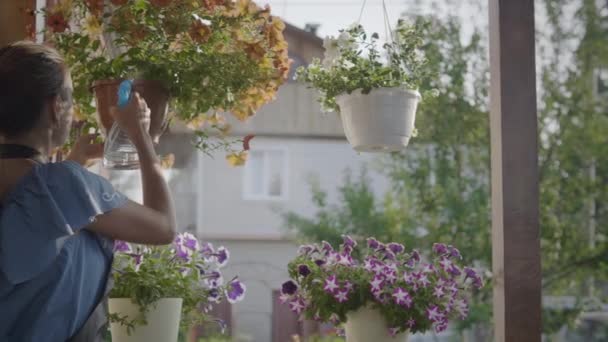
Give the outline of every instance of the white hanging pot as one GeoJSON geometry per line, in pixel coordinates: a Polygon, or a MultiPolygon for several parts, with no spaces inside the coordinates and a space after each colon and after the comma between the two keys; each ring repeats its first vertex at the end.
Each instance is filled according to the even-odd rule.
{"type": "Polygon", "coordinates": [[[419,91],[397,88],[381,88],[372,90],[369,94],[362,94],[360,89],[348,94],[337,96],[336,101],[340,108],[341,117],[346,137],[355,150],[361,152],[391,152],[403,150],[408,144],[413,132],[417,106],[421,98],[419,91]]]}
{"type": "MultiPolygon", "coordinates": [[[[126,326],[116,323],[110,323],[110,329],[113,342],[150,342],[154,341],[171,342],[177,342],[181,316],[182,302],[182,298],[168,298],[159,300],[146,314],[147,324],[136,326],[129,336],[126,326]]],[[[109,298],[109,313],[121,316],[127,316],[128,319],[134,319],[140,314],[138,305],[134,303],[128,298],[109,298]]]]}
{"type": "Polygon", "coordinates": [[[395,336],[390,336],[388,327],[385,319],[378,310],[367,307],[362,307],[356,311],[348,313],[345,328],[346,342],[407,342],[408,332],[401,333],[395,336]]]}

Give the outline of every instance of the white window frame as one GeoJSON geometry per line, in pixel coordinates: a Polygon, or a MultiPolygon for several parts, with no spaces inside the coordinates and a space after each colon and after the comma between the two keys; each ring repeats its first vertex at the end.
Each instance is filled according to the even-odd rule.
{"type": "Polygon", "coordinates": [[[283,175],[281,182],[281,196],[273,196],[266,193],[262,194],[253,194],[249,192],[250,187],[248,183],[249,176],[248,178],[250,164],[246,163],[242,173],[243,179],[243,184],[242,191],[244,200],[253,201],[284,201],[288,199],[289,195],[289,151],[287,147],[267,146],[258,146],[250,150],[250,153],[255,152],[263,152],[263,166],[264,168],[262,172],[263,182],[262,188],[267,192],[270,172],[268,169],[269,165],[268,160],[268,152],[282,152],[284,157],[283,160],[283,165],[282,169],[283,175]]]}

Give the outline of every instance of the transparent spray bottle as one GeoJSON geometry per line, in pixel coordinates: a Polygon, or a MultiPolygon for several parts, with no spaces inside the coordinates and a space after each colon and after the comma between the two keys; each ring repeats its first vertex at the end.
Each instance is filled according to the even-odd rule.
{"type": "MultiPolygon", "coordinates": [[[[108,133],[105,141],[104,148],[103,166],[108,169],[123,170],[131,170],[139,168],[139,160],[136,148],[131,141],[126,133],[121,129],[116,121],[115,121],[108,133]]],[[[118,107],[122,108],[126,106],[130,100],[133,84],[133,80],[123,80],[119,86],[118,91],[118,107]]]]}

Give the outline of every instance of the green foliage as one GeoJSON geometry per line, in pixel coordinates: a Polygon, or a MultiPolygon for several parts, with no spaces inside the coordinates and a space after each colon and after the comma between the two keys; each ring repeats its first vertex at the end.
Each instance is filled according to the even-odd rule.
{"type": "MultiPolygon", "coordinates": [[[[386,236],[410,246],[421,246],[433,241],[448,242],[464,251],[465,261],[488,267],[491,265],[490,152],[488,97],[489,82],[485,43],[481,31],[476,31],[467,39],[463,39],[460,20],[452,17],[444,19],[429,17],[430,24],[421,34],[429,73],[442,76],[426,80],[422,87],[439,89],[439,96],[427,100],[419,107],[416,126],[421,133],[407,151],[382,160],[381,167],[391,181],[391,190],[381,199],[374,197],[369,180],[347,178],[339,190],[341,196],[338,204],[326,203],[326,192],[313,186],[313,198],[318,210],[315,217],[309,218],[292,213],[283,215],[288,227],[303,241],[334,241],[340,233],[386,236]]],[[[608,280],[608,146],[608,100],[594,95],[595,71],[608,68],[608,18],[602,17],[595,1],[579,0],[542,0],[536,10],[548,12],[548,27],[539,30],[539,128],[540,208],[543,285],[544,295],[596,296],[605,301],[607,293],[599,291],[599,285],[608,280]],[[567,8],[577,10],[573,21],[568,15],[567,8]]],[[[477,323],[491,321],[491,287],[474,295],[469,319],[460,326],[465,329],[477,323]]],[[[559,313],[546,311],[545,332],[553,331],[572,320],[577,310],[559,313]]]]}
{"type": "Polygon", "coordinates": [[[594,281],[608,280],[606,265],[608,258],[608,193],[605,188],[608,183],[608,115],[605,99],[594,93],[596,79],[594,73],[601,68],[608,68],[608,18],[601,17],[594,1],[544,0],[550,24],[545,38],[551,48],[540,54],[542,88],[540,94],[540,138],[541,224],[541,242],[543,250],[543,285],[546,291],[556,294],[589,293],[594,281]],[[564,24],[570,16],[563,8],[571,7],[577,10],[571,25],[584,29],[579,35],[564,24]],[[565,58],[572,58],[571,62],[564,66],[565,58]],[[572,41],[576,44],[565,44],[572,41]]]}
{"type": "Polygon", "coordinates": [[[354,90],[359,90],[366,95],[374,89],[386,87],[391,88],[401,87],[409,89],[417,90],[428,76],[430,68],[426,68],[427,61],[421,49],[423,43],[422,32],[430,24],[420,19],[410,25],[405,20],[400,20],[395,32],[395,42],[382,44],[382,51],[378,47],[379,34],[375,33],[368,36],[362,26],[357,24],[342,31],[338,39],[327,38],[324,45],[325,49],[325,56],[323,61],[317,59],[310,65],[306,67],[301,67],[297,70],[296,78],[309,84],[320,92],[320,101],[325,111],[340,111],[335,97],[345,94],[351,94],[354,90]]]}
{"type": "Polygon", "coordinates": [[[357,178],[353,179],[351,172],[346,171],[344,184],[339,187],[340,199],[336,204],[327,203],[327,193],[321,189],[316,181],[312,179],[312,200],[318,210],[314,218],[310,219],[293,212],[282,213],[289,230],[294,231],[303,241],[327,241],[333,245],[339,245],[342,241],[342,234],[364,237],[372,236],[384,241],[393,241],[397,240],[408,245],[414,240],[411,232],[403,228],[403,220],[408,219],[401,214],[395,203],[389,200],[385,209],[381,207],[372,190],[367,171],[363,170],[357,178]]]}

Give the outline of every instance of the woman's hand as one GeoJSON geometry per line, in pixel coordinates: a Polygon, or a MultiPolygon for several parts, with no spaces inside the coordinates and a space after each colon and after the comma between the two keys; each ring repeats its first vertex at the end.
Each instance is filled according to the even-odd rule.
{"type": "Polygon", "coordinates": [[[96,143],[97,134],[87,134],[79,137],[78,139],[69,153],[66,159],[74,161],[78,163],[84,167],[88,167],[92,165],[95,161],[99,159],[103,156],[104,148],[104,143],[96,143]]]}
{"type": "Polygon", "coordinates": [[[150,126],[150,111],[144,99],[135,91],[131,94],[131,98],[127,105],[122,108],[116,107],[111,107],[111,114],[123,131],[133,140],[141,136],[142,133],[147,134],[150,126]]]}

